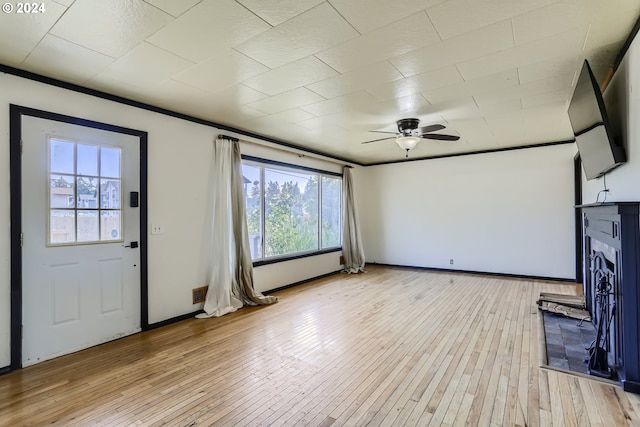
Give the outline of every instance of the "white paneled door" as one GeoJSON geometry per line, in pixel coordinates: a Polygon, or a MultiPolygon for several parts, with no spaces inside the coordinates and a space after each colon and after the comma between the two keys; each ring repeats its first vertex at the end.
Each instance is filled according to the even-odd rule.
{"type": "Polygon", "coordinates": [[[22,258],[23,326],[22,365],[27,366],[140,331],[140,250],[137,243],[140,239],[140,208],[131,206],[130,193],[140,191],[140,139],[135,136],[29,116],[22,116],[22,229],[23,235],[22,258]]]}

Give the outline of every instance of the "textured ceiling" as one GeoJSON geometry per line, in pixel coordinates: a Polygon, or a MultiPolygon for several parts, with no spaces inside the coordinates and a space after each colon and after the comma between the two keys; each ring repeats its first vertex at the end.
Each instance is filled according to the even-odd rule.
{"type": "Polygon", "coordinates": [[[566,111],[582,60],[587,58],[601,83],[640,14],[640,0],[326,0],[60,0],[44,2],[44,12],[35,14],[0,13],[0,63],[65,81],[270,137],[305,148],[362,163],[402,160],[404,153],[392,139],[363,145],[363,141],[381,138],[370,130],[394,131],[397,119],[415,117],[424,125],[438,123],[447,127],[439,132],[461,136],[457,142],[423,140],[410,153],[411,158],[512,147],[573,139],[566,111]]]}

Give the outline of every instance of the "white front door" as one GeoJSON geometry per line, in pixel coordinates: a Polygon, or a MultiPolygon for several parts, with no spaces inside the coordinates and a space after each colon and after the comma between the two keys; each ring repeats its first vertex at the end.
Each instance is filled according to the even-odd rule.
{"type": "Polygon", "coordinates": [[[22,229],[23,235],[22,258],[23,328],[22,365],[26,366],[140,331],[140,249],[130,243],[140,241],[140,207],[130,207],[130,192],[138,192],[140,184],[140,137],[28,116],[22,116],[22,229]]]}

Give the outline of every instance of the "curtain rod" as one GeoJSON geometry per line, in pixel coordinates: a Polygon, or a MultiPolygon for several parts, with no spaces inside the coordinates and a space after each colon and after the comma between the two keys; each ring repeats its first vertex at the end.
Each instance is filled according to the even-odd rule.
{"type": "Polygon", "coordinates": [[[235,142],[239,142],[239,139],[237,138],[222,134],[220,134],[219,133],[218,138],[223,139],[227,139],[235,142]]]}
{"type": "MultiPolygon", "coordinates": [[[[285,153],[297,155],[299,157],[308,157],[336,164],[343,165],[344,167],[353,168],[353,166],[337,160],[314,155],[310,155],[306,153],[296,153],[293,151],[278,147],[268,144],[245,140],[242,140],[243,143],[248,143],[281,151],[285,152],[285,153]]],[[[232,137],[222,134],[218,134],[218,138],[224,138],[232,140],[238,142],[240,139],[232,137]]]]}

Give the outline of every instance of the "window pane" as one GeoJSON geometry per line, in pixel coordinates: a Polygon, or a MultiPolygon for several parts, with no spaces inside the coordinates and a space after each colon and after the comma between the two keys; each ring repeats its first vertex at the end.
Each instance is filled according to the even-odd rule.
{"type": "Polygon", "coordinates": [[[74,174],[74,143],[73,143],[52,139],[50,141],[50,168],[51,172],[70,174],[74,174]]]}
{"type": "Polygon", "coordinates": [[[101,240],[105,241],[112,240],[122,240],[121,235],[121,226],[120,211],[101,211],[101,229],[102,231],[101,240]]]}
{"type": "Polygon", "coordinates": [[[78,144],[77,147],[77,174],[82,175],[89,175],[98,176],[98,146],[93,146],[78,144]]]}
{"type": "Polygon", "coordinates": [[[101,148],[101,171],[100,175],[103,177],[107,177],[120,178],[120,149],[108,148],[101,148]]]}
{"type": "Polygon", "coordinates": [[[342,182],[340,178],[322,177],[322,248],[341,246],[341,186],[342,182]]]}
{"type": "Polygon", "coordinates": [[[75,207],[74,190],[75,186],[74,185],[75,181],[73,176],[57,175],[50,175],[50,208],[71,208],[75,207]]]}
{"type": "Polygon", "coordinates": [[[98,208],[97,199],[97,190],[98,182],[97,178],[83,177],[82,176],[77,178],[77,208],[98,208]]]}
{"type": "Polygon", "coordinates": [[[100,207],[104,209],[120,209],[120,180],[112,179],[102,179],[100,186],[100,207]]]}
{"type": "Polygon", "coordinates": [[[247,214],[247,221],[250,247],[252,259],[257,259],[262,258],[263,254],[262,250],[261,217],[261,196],[260,167],[247,165],[242,165],[242,169],[244,188],[244,192],[247,214]]]}
{"type": "Polygon", "coordinates": [[[88,211],[83,210],[79,210],[77,214],[78,216],[77,220],[78,234],[78,242],[84,242],[97,241],[99,236],[98,211],[94,210],[88,211]]]}
{"type": "Polygon", "coordinates": [[[318,249],[318,176],[295,172],[270,169],[265,169],[265,256],[275,256],[318,249]]]}
{"type": "Polygon", "coordinates": [[[72,210],[50,210],[50,242],[53,244],[70,243],[75,241],[75,212],[72,210]]]}

